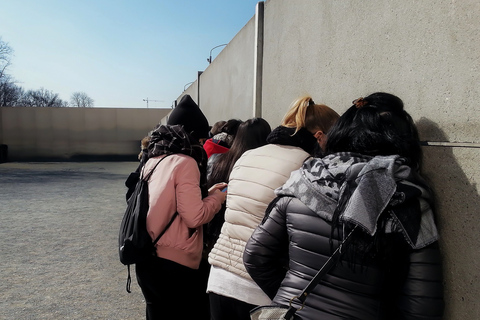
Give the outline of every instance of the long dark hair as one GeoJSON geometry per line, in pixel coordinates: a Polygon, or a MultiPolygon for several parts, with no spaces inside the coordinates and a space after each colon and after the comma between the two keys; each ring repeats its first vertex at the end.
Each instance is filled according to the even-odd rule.
{"type": "Polygon", "coordinates": [[[235,137],[236,134],[239,127],[242,122],[241,120],[237,119],[231,119],[227,121],[220,127],[219,132],[224,132],[234,137],[235,137]]]}
{"type": "MultiPolygon", "coordinates": [[[[389,93],[377,92],[364,98],[360,98],[354,101],[352,106],[343,114],[329,132],[326,147],[326,155],[338,152],[353,152],[371,156],[399,155],[405,158],[410,166],[415,169],[420,170],[422,154],[417,129],[411,117],[404,109],[403,101],[398,97],[389,93]]],[[[373,237],[362,232],[357,232],[354,240],[349,247],[347,255],[350,261],[354,261],[356,256],[363,263],[370,259],[381,259],[390,266],[401,266],[394,261],[400,261],[405,255],[409,248],[401,235],[397,233],[385,233],[379,232],[373,237]]],[[[340,210],[344,203],[339,203],[332,221],[331,240],[335,231],[340,231],[340,210]]],[[[383,224],[387,215],[383,214],[378,223],[383,224]]],[[[351,186],[348,182],[343,192],[348,193],[351,186]]]]}
{"type": "Polygon", "coordinates": [[[239,125],[235,138],[230,149],[226,153],[220,154],[212,166],[212,170],[207,183],[208,187],[209,187],[219,182],[228,182],[228,178],[235,163],[245,151],[259,147],[267,144],[266,139],[271,132],[271,128],[267,121],[258,117],[247,120],[239,125]]]}
{"type": "Polygon", "coordinates": [[[397,154],[405,158],[409,161],[409,165],[416,169],[420,169],[422,154],[417,129],[411,117],[404,109],[404,105],[402,100],[396,96],[388,93],[378,92],[365,97],[355,100],[353,105],[343,114],[329,132],[326,147],[326,154],[341,152],[354,152],[371,156],[384,155],[393,155],[397,154]]]}

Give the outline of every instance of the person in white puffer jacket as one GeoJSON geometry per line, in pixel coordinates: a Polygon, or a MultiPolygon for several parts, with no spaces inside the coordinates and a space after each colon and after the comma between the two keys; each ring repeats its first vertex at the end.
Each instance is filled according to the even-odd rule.
{"type": "Polygon", "coordinates": [[[311,97],[303,97],[294,102],[282,121],[282,125],[273,130],[267,139],[267,145],[245,152],[236,162],[229,177],[225,219],[220,236],[209,255],[209,262],[212,266],[210,273],[207,290],[210,298],[211,319],[215,320],[226,319],[232,320],[239,319],[250,319],[249,311],[256,306],[270,303],[270,299],[256,284],[248,274],[243,264],[243,254],[246,243],[255,229],[263,219],[267,206],[275,197],[274,190],[284,184],[289,177],[291,172],[301,167],[304,161],[313,154],[315,150],[325,145],[327,133],[339,117],[338,113],[325,105],[315,104],[311,97]]]}

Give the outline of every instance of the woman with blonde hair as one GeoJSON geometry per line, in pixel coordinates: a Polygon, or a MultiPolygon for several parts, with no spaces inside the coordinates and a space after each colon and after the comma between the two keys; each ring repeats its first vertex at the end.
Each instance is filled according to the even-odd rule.
{"type": "Polygon", "coordinates": [[[210,299],[211,316],[213,320],[222,319],[250,319],[249,311],[257,305],[270,303],[270,299],[256,284],[248,274],[243,264],[243,254],[246,243],[254,230],[263,219],[267,206],[275,197],[274,190],[284,184],[291,172],[299,168],[305,160],[313,154],[316,148],[325,146],[327,133],[340,115],[326,105],[314,103],[311,97],[307,96],[293,102],[281,125],[274,129],[267,137],[267,145],[247,151],[237,160],[229,176],[225,220],[218,239],[209,255],[209,262],[212,266],[207,289],[210,299]]]}
{"type": "Polygon", "coordinates": [[[327,141],[326,134],[339,117],[338,113],[325,105],[316,105],[310,96],[307,96],[300,98],[293,102],[291,107],[282,120],[282,126],[289,128],[295,128],[295,134],[302,128],[305,128],[314,135],[321,149],[324,150],[327,141]]]}

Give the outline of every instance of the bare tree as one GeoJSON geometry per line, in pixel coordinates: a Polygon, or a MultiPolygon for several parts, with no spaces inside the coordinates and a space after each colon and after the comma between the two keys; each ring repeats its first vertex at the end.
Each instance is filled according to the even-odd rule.
{"type": "Polygon", "coordinates": [[[59,98],[59,95],[43,88],[42,88],[38,90],[30,90],[26,92],[23,96],[21,100],[20,105],[24,106],[35,107],[65,107],[69,104],[65,102],[59,98]]]}
{"type": "Polygon", "coordinates": [[[85,92],[75,92],[71,95],[70,104],[73,107],[93,107],[94,104],[94,100],[88,96],[85,92]]]}
{"type": "Polygon", "coordinates": [[[0,81],[0,107],[11,107],[20,106],[23,95],[24,97],[24,92],[23,88],[17,85],[11,81],[0,81]]]}
{"type": "Polygon", "coordinates": [[[13,55],[13,51],[6,41],[5,43],[0,36],[0,106],[16,106],[17,102],[19,101],[23,94],[23,89],[19,87],[13,82],[11,78],[6,72],[7,69],[11,63],[11,56],[13,55]]]}
{"type": "Polygon", "coordinates": [[[24,89],[16,84],[12,77],[6,73],[7,68],[11,65],[11,57],[13,54],[13,50],[0,36],[0,106],[7,106],[11,107],[18,106],[45,107],[67,107],[69,103],[59,98],[59,95],[43,88],[36,90],[30,90],[24,93],[24,89]]]}
{"type": "Polygon", "coordinates": [[[0,81],[4,82],[4,78],[8,78],[5,72],[8,67],[11,63],[11,57],[13,54],[13,50],[9,45],[8,43],[3,41],[1,37],[0,38],[0,81]]]}

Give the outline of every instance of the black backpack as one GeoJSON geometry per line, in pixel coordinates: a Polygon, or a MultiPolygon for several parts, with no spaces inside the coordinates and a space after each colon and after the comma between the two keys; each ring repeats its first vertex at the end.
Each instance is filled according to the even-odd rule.
{"type": "Polygon", "coordinates": [[[119,257],[122,264],[127,265],[128,271],[126,290],[130,293],[131,284],[130,265],[146,260],[150,256],[155,255],[155,246],[161,237],[170,226],[178,213],[175,213],[165,228],[153,242],[146,228],[146,219],[149,208],[148,182],[153,172],[159,163],[169,155],[162,158],[148,174],[139,179],[133,192],[127,202],[127,207],[121,223],[119,234],[119,257]]]}

